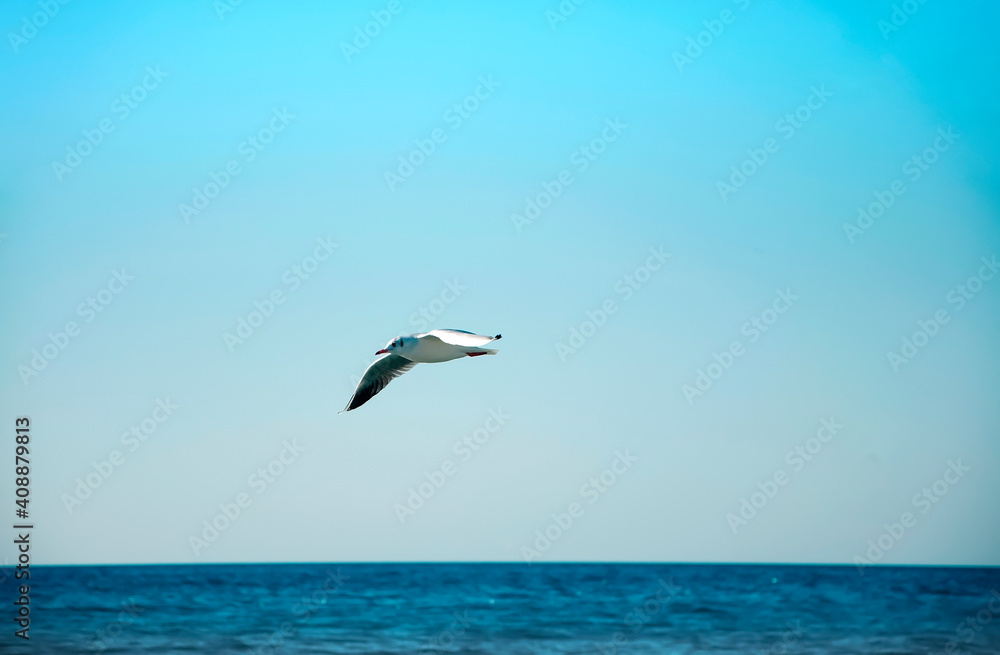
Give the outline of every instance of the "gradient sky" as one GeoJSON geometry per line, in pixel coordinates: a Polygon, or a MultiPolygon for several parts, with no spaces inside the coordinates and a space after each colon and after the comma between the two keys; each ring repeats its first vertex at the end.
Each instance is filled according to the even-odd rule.
{"type": "MultiPolygon", "coordinates": [[[[879,30],[893,3],[721,1],[674,8],[656,2],[584,3],[561,23],[550,20],[557,0],[475,4],[401,1],[389,23],[348,61],[341,46],[391,3],[245,2],[223,14],[208,0],[192,3],[68,3],[32,36],[0,47],[0,269],[1,415],[9,434],[18,415],[32,420],[31,509],[36,563],[415,560],[521,560],[557,515],[579,502],[582,511],[540,556],[540,560],[852,562],[908,511],[914,518],[879,563],[1000,565],[1000,341],[1000,278],[983,282],[959,309],[955,290],[999,254],[996,6],[985,3],[927,3],[892,33],[879,30]],[[417,367],[356,412],[339,415],[373,352],[396,335],[422,331],[421,308],[441,312],[427,325],[503,334],[500,356],[417,367]],[[852,244],[843,228],[898,179],[906,191],[852,244]],[[230,349],[223,338],[277,288],[285,299],[247,341],[230,349]],[[452,476],[404,523],[394,506],[451,460],[452,476]],[[532,224],[516,226],[512,216],[566,170],[573,180],[532,224]],[[941,309],[948,319],[906,365],[891,366],[888,356],[941,309]],[[240,172],[188,223],[179,209],[233,160],[240,172]],[[242,493],[250,500],[237,519],[196,554],[191,539],[242,493]],[[742,355],[692,403],[683,392],[735,340],[742,355]],[[615,311],[575,353],[561,358],[557,346],[610,299],[615,311]],[[67,510],[66,497],[117,449],[125,460],[79,505],[67,510]],[[413,173],[391,190],[384,175],[434,133],[441,142],[413,173]],[[25,385],[23,368],[72,320],[80,332],[25,385]],[[768,160],[724,200],[716,184],[769,142],[768,160]],[[744,526],[727,517],[777,474],[785,482],[744,526]],[[101,122],[113,128],[69,174],[53,170],[101,122]],[[914,181],[903,167],[950,128],[957,136],[914,181]],[[771,307],[779,291],[799,297],[765,333],[743,327],[771,307]],[[488,424],[491,410],[510,418],[465,460],[460,442],[488,424]],[[290,283],[320,238],[339,247],[305,279],[290,283]],[[264,489],[255,472],[280,456],[286,442],[302,449],[264,489]],[[99,314],[86,309],[121,269],[133,278],[99,314]],[[123,436],[134,425],[151,427],[158,400],[178,406],[143,443],[123,436]],[[580,149],[601,136],[609,120],[624,126],[583,171],[580,149]],[[815,87],[829,96],[792,133],[779,122],[809,101],[815,87]],[[679,71],[675,57],[707,26],[721,32],[679,71]],[[249,155],[247,140],[269,125],[276,112],[291,114],[271,141],[249,155]],[[590,483],[626,451],[634,460],[603,493],[590,483]],[[808,441],[830,417],[843,426],[827,443],[808,441]],[[484,98],[458,122],[453,108],[478,90],[484,98]],[[665,266],[645,275],[651,248],[671,254],[665,266]],[[796,469],[794,448],[823,448],[796,469]],[[938,487],[951,461],[970,469],[938,487]],[[147,83],[127,113],[119,98],[147,83]]],[[[16,1],[0,10],[4,33],[19,33],[38,3],[16,1]]],[[[0,495],[14,498],[14,478],[5,464],[0,495]]]]}

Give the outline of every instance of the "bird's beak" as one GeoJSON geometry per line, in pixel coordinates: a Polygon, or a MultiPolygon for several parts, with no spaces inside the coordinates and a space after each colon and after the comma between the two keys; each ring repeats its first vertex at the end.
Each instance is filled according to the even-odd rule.
{"type": "Polygon", "coordinates": [[[389,353],[389,350],[385,349],[383,349],[376,351],[376,355],[384,354],[389,353]]]}

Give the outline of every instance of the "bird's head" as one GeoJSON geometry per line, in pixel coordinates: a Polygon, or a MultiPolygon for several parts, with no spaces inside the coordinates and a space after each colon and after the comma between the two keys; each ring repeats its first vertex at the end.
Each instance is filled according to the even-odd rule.
{"type": "Polygon", "coordinates": [[[376,355],[392,353],[393,352],[398,352],[406,348],[407,346],[408,339],[400,336],[397,336],[386,345],[383,349],[379,350],[375,353],[376,355]]]}

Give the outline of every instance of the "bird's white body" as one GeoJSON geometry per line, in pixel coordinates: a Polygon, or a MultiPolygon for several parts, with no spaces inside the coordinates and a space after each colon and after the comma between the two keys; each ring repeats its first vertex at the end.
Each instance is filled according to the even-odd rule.
{"type": "Polygon", "coordinates": [[[370,365],[356,388],[344,411],[349,411],[361,406],[382,390],[393,379],[401,375],[419,363],[439,363],[461,358],[497,354],[498,350],[481,347],[502,337],[498,334],[492,337],[459,330],[439,329],[425,333],[396,337],[375,354],[382,355],[370,365]]]}
{"type": "Polygon", "coordinates": [[[495,338],[463,333],[453,330],[435,330],[427,333],[407,336],[399,338],[400,345],[394,348],[387,348],[391,352],[417,363],[438,363],[480,354],[496,354],[497,350],[482,348],[472,343],[488,343],[495,338]],[[464,343],[455,343],[455,335],[447,333],[458,333],[463,338],[457,339],[464,343]],[[442,337],[450,340],[445,341],[442,337]]]}

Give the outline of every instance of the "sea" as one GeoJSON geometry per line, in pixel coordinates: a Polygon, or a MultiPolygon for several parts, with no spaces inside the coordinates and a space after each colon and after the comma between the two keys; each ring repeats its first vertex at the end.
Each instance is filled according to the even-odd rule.
{"type": "Polygon", "coordinates": [[[713,653],[748,654],[1000,654],[1000,569],[836,566],[559,563],[535,564],[471,563],[277,564],[116,566],[31,566],[29,642],[14,636],[17,592],[9,568],[3,571],[1,653],[319,654],[330,653],[679,654],[713,653]]]}

